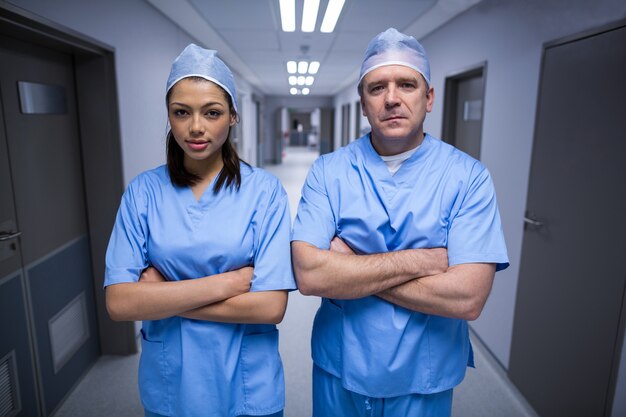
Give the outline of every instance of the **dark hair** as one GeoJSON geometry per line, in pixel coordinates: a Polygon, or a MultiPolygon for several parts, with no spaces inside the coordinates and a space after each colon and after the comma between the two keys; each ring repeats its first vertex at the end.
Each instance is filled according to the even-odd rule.
{"type": "MultiPolygon", "coordinates": [[[[223,164],[223,168],[218,175],[213,188],[214,194],[218,193],[223,186],[230,187],[234,187],[239,190],[241,183],[240,161],[247,165],[249,164],[240,159],[230,139],[232,129],[232,125],[229,129],[228,136],[221,149],[223,164]]],[[[182,186],[192,186],[201,180],[200,177],[188,171],[184,165],[184,152],[176,141],[170,129],[167,135],[166,147],[167,159],[167,166],[171,180],[175,185],[182,186]]],[[[235,116],[238,123],[239,121],[239,116],[234,107],[231,96],[220,86],[215,84],[222,92],[228,104],[229,112],[235,116]]],[[[209,81],[201,77],[193,76],[188,78],[194,81],[209,81]]],[[[171,92],[171,88],[167,93],[166,98],[166,105],[168,105],[171,92]]]]}

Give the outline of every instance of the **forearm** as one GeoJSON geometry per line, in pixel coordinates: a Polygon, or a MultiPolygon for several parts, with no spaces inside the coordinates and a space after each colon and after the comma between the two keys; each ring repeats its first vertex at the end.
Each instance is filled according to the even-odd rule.
{"type": "Polygon", "coordinates": [[[366,255],[358,255],[338,252],[333,250],[321,250],[307,243],[295,241],[292,245],[294,271],[298,282],[299,290],[306,295],[314,295],[338,299],[351,299],[365,297],[402,284],[417,277],[439,273],[443,270],[439,265],[447,264],[446,249],[414,249],[385,253],[366,255]]]}
{"type": "Polygon", "coordinates": [[[491,289],[495,270],[495,264],[465,264],[451,267],[445,273],[418,278],[380,292],[377,296],[389,302],[417,312],[467,320],[475,320],[480,315],[491,289]]]}
{"type": "Polygon", "coordinates": [[[111,285],[106,288],[106,303],[109,314],[113,320],[127,321],[136,320],[156,320],[171,317],[196,308],[221,301],[239,294],[243,292],[233,279],[240,271],[232,271],[214,275],[208,277],[176,281],[122,283],[111,285]]]}
{"type": "Polygon", "coordinates": [[[262,291],[258,292],[250,292],[235,296],[222,301],[179,314],[181,316],[186,318],[229,323],[264,324],[276,324],[282,321],[287,305],[288,295],[286,291],[262,291]]]}

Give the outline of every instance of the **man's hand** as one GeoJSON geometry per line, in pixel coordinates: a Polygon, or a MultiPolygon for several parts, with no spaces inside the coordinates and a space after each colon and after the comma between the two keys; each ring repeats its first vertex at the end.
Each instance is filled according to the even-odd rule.
{"type": "Polygon", "coordinates": [[[334,252],[340,253],[348,255],[353,255],[355,254],[353,250],[340,238],[336,236],[332,239],[332,240],[330,244],[330,250],[334,252]]]}

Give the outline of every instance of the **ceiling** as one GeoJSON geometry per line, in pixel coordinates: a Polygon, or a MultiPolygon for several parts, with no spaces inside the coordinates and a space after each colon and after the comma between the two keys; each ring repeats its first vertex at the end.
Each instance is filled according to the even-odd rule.
{"type": "Polygon", "coordinates": [[[146,0],[205,47],[218,50],[219,56],[241,76],[266,95],[289,95],[288,75],[285,62],[292,60],[320,61],[321,65],[311,89],[311,95],[320,96],[334,95],[344,88],[357,82],[359,67],[369,40],[390,26],[415,36],[418,40],[482,0],[346,0],[334,33],[322,33],[318,30],[329,0],[321,0],[315,32],[305,34],[299,30],[304,0],[296,0],[296,32],[282,32],[278,0],[146,0]]]}

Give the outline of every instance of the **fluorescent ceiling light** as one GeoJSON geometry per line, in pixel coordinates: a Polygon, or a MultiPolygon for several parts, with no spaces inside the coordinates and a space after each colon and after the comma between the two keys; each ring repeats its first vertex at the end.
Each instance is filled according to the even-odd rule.
{"type": "Polygon", "coordinates": [[[287,70],[289,74],[295,74],[297,71],[297,63],[294,61],[288,61],[287,64],[287,70]]]}
{"type": "Polygon", "coordinates": [[[306,81],[304,76],[298,76],[297,79],[297,85],[301,85],[299,86],[305,85],[305,81],[306,81]]]}
{"type": "Polygon", "coordinates": [[[296,24],[295,23],[295,0],[280,0],[279,7],[280,5],[280,11],[282,27],[282,30],[286,32],[294,32],[296,24]]]}
{"type": "Polygon", "coordinates": [[[297,95],[298,93],[298,89],[294,87],[295,88],[291,88],[290,90],[290,94],[293,95],[297,95]]]}
{"type": "Polygon", "coordinates": [[[334,31],[337,22],[343,7],[345,0],[329,0],[326,12],[321,25],[320,31],[323,33],[330,33],[334,31]]]}
{"type": "Polygon", "coordinates": [[[320,66],[320,62],[316,61],[312,61],[309,65],[308,72],[311,74],[316,74],[318,71],[320,66]]]}
{"type": "Polygon", "coordinates": [[[298,73],[301,74],[306,74],[307,72],[308,66],[308,62],[306,61],[299,61],[298,64],[298,73]]]}
{"type": "Polygon", "coordinates": [[[302,32],[314,32],[315,28],[319,6],[319,0],[304,0],[302,23],[301,28],[302,32]]]}
{"type": "Polygon", "coordinates": [[[303,88],[302,90],[302,94],[304,95],[308,95],[310,91],[309,88],[303,88]]]}
{"type": "Polygon", "coordinates": [[[314,81],[314,77],[312,76],[307,76],[305,79],[305,85],[310,86],[312,85],[314,81]]]}

